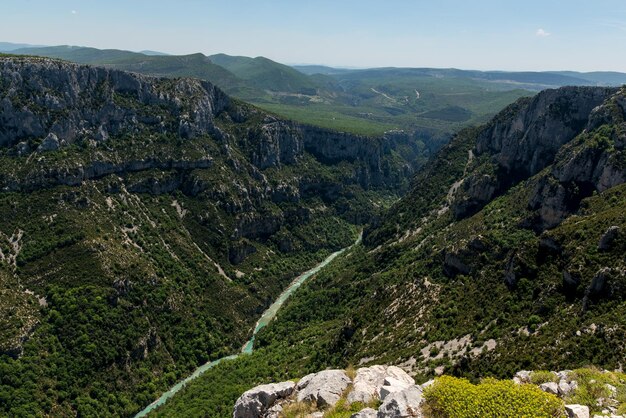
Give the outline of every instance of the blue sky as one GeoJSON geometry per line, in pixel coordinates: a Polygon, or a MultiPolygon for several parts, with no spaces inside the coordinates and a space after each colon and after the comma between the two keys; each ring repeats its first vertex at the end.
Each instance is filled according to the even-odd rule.
{"type": "Polygon", "coordinates": [[[399,66],[408,67],[449,67],[490,70],[605,70],[626,71],[626,0],[516,0],[433,0],[429,1],[319,0],[203,0],[106,0],[2,0],[1,11],[0,41],[52,45],[65,44],[134,50],[150,49],[176,54],[200,52],[207,54],[222,52],[233,55],[264,56],[283,63],[310,63],[354,67],[399,66]]]}

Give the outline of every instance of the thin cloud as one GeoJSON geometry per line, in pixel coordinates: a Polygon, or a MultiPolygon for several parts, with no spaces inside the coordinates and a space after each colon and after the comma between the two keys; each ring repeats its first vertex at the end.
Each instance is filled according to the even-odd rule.
{"type": "Polygon", "coordinates": [[[71,10],[71,13],[72,15],[76,15],[78,12],[75,10],[71,10]]]}
{"type": "Polygon", "coordinates": [[[626,31],[626,22],[620,21],[603,21],[599,23],[602,26],[620,30],[622,31],[626,31]]]}
{"type": "Polygon", "coordinates": [[[536,33],[535,33],[537,37],[542,37],[542,38],[550,36],[551,34],[552,33],[548,32],[542,28],[538,28],[540,29],[537,29],[536,33]]]}

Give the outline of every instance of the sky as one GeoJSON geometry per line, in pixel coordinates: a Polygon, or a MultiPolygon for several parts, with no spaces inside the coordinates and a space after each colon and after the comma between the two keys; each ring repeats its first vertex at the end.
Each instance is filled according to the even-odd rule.
{"type": "Polygon", "coordinates": [[[194,53],[263,56],[286,64],[317,64],[345,67],[426,67],[522,71],[569,70],[584,71],[607,70],[626,72],[626,0],[428,0],[333,0],[172,0],[1,0],[0,41],[48,45],[73,45],[132,50],[154,50],[174,54],[194,53]]]}

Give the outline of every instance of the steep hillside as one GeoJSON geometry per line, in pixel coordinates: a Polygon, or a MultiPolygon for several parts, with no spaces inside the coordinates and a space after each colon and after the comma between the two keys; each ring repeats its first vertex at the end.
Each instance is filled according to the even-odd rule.
{"type": "MultiPolygon", "coordinates": [[[[451,209],[454,218],[461,219],[475,213],[491,201],[522,181],[531,177],[552,164],[561,148],[572,140],[593,122],[590,117],[599,118],[591,113],[595,107],[601,104],[616,90],[607,88],[565,88],[557,90],[547,90],[530,99],[522,99],[504,110],[482,127],[461,132],[413,181],[413,192],[392,209],[393,217],[371,232],[373,237],[416,229],[423,223],[423,218],[436,211],[437,217],[451,209]]],[[[384,240],[388,237],[368,238],[371,242],[384,240]]]]}
{"type": "Polygon", "coordinates": [[[89,64],[95,61],[108,62],[114,62],[120,60],[135,58],[146,58],[145,54],[129,51],[113,49],[101,49],[86,47],[63,45],[58,46],[32,47],[17,48],[5,51],[20,54],[38,56],[52,56],[61,59],[89,64]]]}
{"type": "Polygon", "coordinates": [[[328,367],[344,367],[348,365],[393,364],[401,366],[421,381],[442,373],[473,378],[492,376],[510,378],[517,370],[575,368],[590,364],[609,369],[621,369],[626,362],[626,352],[623,342],[626,335],[626,142],[626,90],[599,88],[566,88],[546,91],[513,104],[482,127],[462,131],[414,179],[412,190],[364,233],[364,246],[356,247],[301,288],[258,337],[259,350],[254,356],[221,366],[190,387],[162,411],[162,415],[184,415],[184,410],[208,411],[215,416],[228,416],[222,407],[225,399],[232,404],[242,391],[262,382],[286,380],[328,367]]]}
{"type": "Polygon", "coordinates": [[[406,188],[413,166],[399,151],[412,148],[398,139],[358,137],[285,121],[230,98],[212,84],[194,79],[157,78],[41,58],[4,57],[0,57],[0,318],[0,415],[19,416],[131,415],[154,400],[161,391],[201,363],[237,351],[250,334],[257,317],[296,274],[355,239],[359,225],[369,220],[406,188]]]}
{"type": "Polygon", "coordinates": [[[625,244],[625,217],[624,91],[589,88],[567,88],[542,93],[531,100],[522,100],[501,113],[485,127],[460,134],[415,180],[412,192],[391,210],[378,227],[366,231],[366,248],[342,266],[318,279],[284,312],[283,325],[277,324],[266,337],[270,341],[282,339],[289,323],[315,305],[315,312],[324,312],[321,301],[331,288],[343,294],[341,306],[328,307],[336,325],[334,350],[328,352],[327,362],[368,362],[374,359],[401,362],[416,373],[429,374],[436,369],[476,376],[482,373],[511,374],[515,368],[573,366],[589,363],[618,368],[626,359],[621,342],[624,332],[625,244]]]}

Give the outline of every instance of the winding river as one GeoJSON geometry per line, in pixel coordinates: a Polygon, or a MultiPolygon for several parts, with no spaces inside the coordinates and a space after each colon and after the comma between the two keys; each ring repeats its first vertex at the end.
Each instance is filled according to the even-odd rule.
{"type": "Polygon", "coordinates": [[[279,309],[290,296],[308,279],[313,276],[332,261],[338,256],[361,241],[362,234],[360,234],[356,242],[351,246],[333,253],[313,268],[296,277],[267,310],[265,311],[257,322],[251,337],[243,346],[240,354],[236,354],[220,358],[214,361],[208,362],[200,366],[190,375],[173,386],[156,400],[136,415],[135,418],[143,417],[147,415],[156,408],[164,404],[170,398],[184,387],[188,383],[223,361],[235,359],[242,354],[248,354],[252,353],[256,334],[269,323],[276,315],[279,309]]]}

